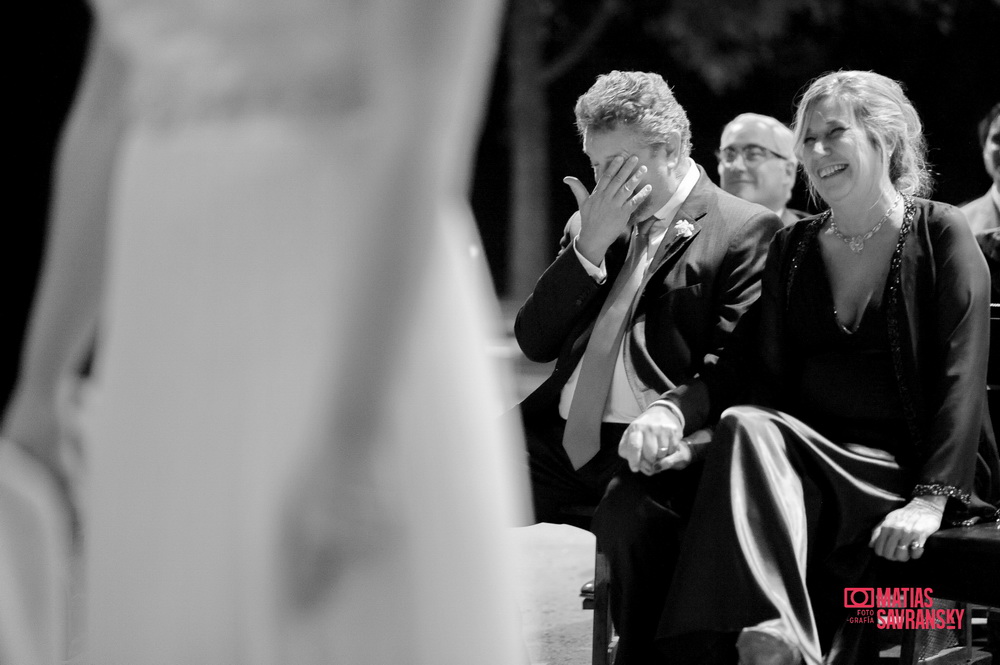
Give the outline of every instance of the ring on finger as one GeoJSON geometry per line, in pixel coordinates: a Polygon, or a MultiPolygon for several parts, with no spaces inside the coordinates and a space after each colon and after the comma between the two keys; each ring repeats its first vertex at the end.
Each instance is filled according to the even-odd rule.
{"type": "Polygon", "coordinates": [[[914,550],[923,549],[923,545],[920,543],[916,541],[915,541],[911,543],[910,542],[909,549],[914,550]]]}
{"type": "Polygon", "coordinates": [[[910,549],[910,545],[903,544],[899,544],[896,548],[898,550],[906,550],[910,549]]]}
{"type": "Polygon", "coordinates": [[[623,188],[626,192],[630,192],[632,190],[632,186],[631,188],[628,183],[624,183],[626,184],[623,184],[623,188]]]}

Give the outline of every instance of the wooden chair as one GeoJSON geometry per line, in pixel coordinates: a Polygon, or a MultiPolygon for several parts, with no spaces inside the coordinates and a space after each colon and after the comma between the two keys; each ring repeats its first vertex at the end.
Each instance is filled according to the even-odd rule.
{"type": "Polygon", "coordinates": [[[990,307],[991,316],[990,321],[990,354],[987,367],[987,392],[988,406],[995,433],[1000,432],[1000,303],[993,303],[990,307]]]}
{"type": "Polygon", "coordinates": [[[584,609],[591,609],[594,613],[592,635],[592,665],[613,665],[616,647],[616,639],[610,613],[610,592],[609,588],[610,578],[610,571],[607,560],[599,548],[595,548],[595,571],[593,596],[589,598],[585,596],[582,605],[584,609]]]}
{"type": "MultiPolygon", "coordinates": [[[[612,665],[614,659],[615,639],[610,610],[610,571],[607,560],[599,547],[595,547],[595,567],[592,593],[583,593],[582,609],[594,611],[592,634],[592,665],[612,665]]],[[[589,531],[596,506],[571,506],[563,509],[563,522],[589,531]]]]}
{"type": "MultiPolygon", "coordinates": [[[[952,662],[975,663],[982,652],[972,646],[972,625],[969,606],[1000,608],[1000,541],[1000,524],[992,522],[972,526],[943,529],[926,540],[924,555],[918,560],[901,563],[882,562],[879,578],[887,586],[931,588],[933,597],[956,601],[966,612],[962,627],[963,650],[955,655],[959,660],[934,662],[952,662]]],[[[916,648],[919,630],[909,629],[903,632],[899,661],[900,665],[914,665],[920,656],[916,648]]]]}

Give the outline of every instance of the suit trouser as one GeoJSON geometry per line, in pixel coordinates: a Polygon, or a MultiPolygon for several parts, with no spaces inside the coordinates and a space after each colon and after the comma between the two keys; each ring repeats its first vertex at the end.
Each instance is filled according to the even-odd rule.
{"type": "MultiPolygon", "coordinates": [[[[562,442],[566,421],[554,411],[551,418],[525,418],[524,427],[533,502],[535,522],[572,523],[567,517],[565,509],[572,506],[597,506],[611,481],[623,468],[627,469],[626,463],[617,453],[618,444],[627,425],[616,423],[604,423],[601,428],[600,449],[596,456],[579,469],[573,468],[562,442]]],[[[516,414],[516,408],[510,415],[516,414]]]]}
{"type": "Polygon", "coordinates": [[[682,536],[690,514],[700,473],[700,465],[696,464],[682,471],[666,471],[651,477],[632,472],[626,467],[611,483],[595,515],[592,528],[611,569],[610,594],[612,619],[620,634],[615,665],[633,665],[662,661],[655,646],[658,627],[679,553],[682,536]]]}
{"type": "Polygon", "coordinates": [[[573,521],[565,512],[566,506],[599,505],[591,527],[611,567],[610,595],[612,618],[620,637],[616,659],[617,664],[649,662],[654,653],[653,647],[657,628],[678,553],[682,532],[695,492],[699,468],[694,467],[678,472],[664,472],[652,478],[632,473],[617,452],[626,424],[603,423],[600,452],[579,470],[574,470],[562,443],[565,420],[557,415],[545,421],[525,419],[525,434],[536,522],[566,523],[573,521]]]}

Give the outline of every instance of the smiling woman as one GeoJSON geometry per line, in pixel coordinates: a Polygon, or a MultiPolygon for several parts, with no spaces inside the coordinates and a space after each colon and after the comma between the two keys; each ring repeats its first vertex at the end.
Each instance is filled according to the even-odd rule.
{"type": "MultiPolygon", "coordinates": [[[[837,195],[835,190],[838,186],[844,192],[844,182],[830,178],[853,168],[852,177],[872,191],[878,187],[898,188],[903,194],[922,195],[930,190],[931,176],[926,164],[926,143],[920,118],[899,84],[892,80],[870,72],[841,72],[818,79],[805,94],[799,104],[795,124],[796,150],[803,162],[811,192],[832,206],[837,195]],[[881,166],[886,166],[884,181],[872,177],[882,175],[881,166]],[[820,190],[827,185],[834,185],[833,190],[820,190]]],[[[861,188],[848,188],[857,200],[865,195],[861,188]]]]}
{"type": "Polygon", "coordinates": [[[701,427],[709,414],[723,412],[707,454],[688,533],[659,628],[675,662],[730,662],[734,643],[743,665],[875,662],[874,641],[863,639],[868,626],[851,624],[843,602],[845,589],[872,586],[874,557],[903,562],[921,557],[925,540],[942,526],[997,518],[999,462],[986,406],[985,378],[989,321],[988,276],[984,260],[961,212],[950,206],[917,197],[928,185],[920,120],[898,83],[875,73],[842,71],[821,77],[810,86],[797,108],[795,146],[813,191],[830,209],[778,232],[771,246],[756,318],[742,319],[734,342],[697,380],[666,395],[685,417],[675,428],[686,433],[701,427]]]}

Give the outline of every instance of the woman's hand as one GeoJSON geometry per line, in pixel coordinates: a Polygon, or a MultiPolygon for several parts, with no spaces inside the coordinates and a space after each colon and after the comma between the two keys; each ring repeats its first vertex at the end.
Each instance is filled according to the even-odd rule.
{"type": "Polygon", "coordinates": [[[940,528],[944,508],[947,498],[943,496],[925,496],[914,498],[906,505],[889,513],[873,531],[869,545],[878,556],[894,561],[907,561],[911,559],[918,559],[922,556],[926,539],[940,528]]]}

